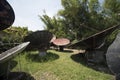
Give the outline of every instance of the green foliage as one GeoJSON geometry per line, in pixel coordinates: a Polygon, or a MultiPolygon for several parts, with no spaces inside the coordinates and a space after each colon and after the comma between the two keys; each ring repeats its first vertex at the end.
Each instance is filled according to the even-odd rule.
{"type": "Polygon", "coordinates": [[[110,11],[111,12],[116,13],[120,13],[120,0],[105,0],[104,5],[104,7],[110,11]]]}
{"type": "Polygon", "coordinates": [[[48,16],[45,14],[42,16],[40,16],[40,18],[44,23],[46,25],[45,29],[51,32],[58,37],[66,37],[68,33],[66,31],[66,27],[64,27],[63,20],[59,18],[56,18],[55,16],[52,18],[48,16]]]}
{"type": "Polygon", "coordinates": [[[112,25],[120,24],[120,1],[118,0],[105,0],[101,5],[99,1],[100,0],[61,0],[61,4],[63,7],[63,9],[61,10],[59,10],[58,14],[55,18],[55,16],[52,18],[48,16],[45,14],[41,16],[40,17],[43,22],[44,22],[47,29],[48,30],[55,34],[58,37],[66,37],[72,40],[80,40],[98,32],[99,32],[105,29],[114,26],[112,25]]]}
{"type": "Polygon", "coordinates": [[[2,39],[3,37],[3,42],[5,38],[6,40],[6,42],[17,43],[21,43],[23,41],[24,37],[28,35],[29,31],[28,31],[27,27],[21,27],[23,28],[19,27],[11,27],[3,31],[8,35],[1,37],[2,39]]]}
{"type": "Polygon", "coordinates": [[[21,28],[22,27],[12,27],[14,26],[11,27],[7,29],[5,29],[5,30],[0,32],[0,36],[1,44],[0,43],[1,48],[0,49],[2,50],[6,50],[14,46],[19,44],[19,43],[23,42],[24,37],[28,35],[28,33],[30,33],[30,31],[27,31],[29,30],[25,27],[21,28]]]}
{"type": "Polygon", "coordinates": [[[103,5],[106,12],[106,14],[109,18],[111,24],[111,21],[113,23],[114,22],[115,23],[119,23],[120,24],[119,20],[120,22],[120,0],[105,0],[104,4],[103,5]]]}
{"type": "Polygon", "coordinates": [[[120,30],[117,29],[117,31],[116,29],[113,33],[112,31],[112,34],[106,37],[106,42],[105,47],[107,48],[111,45],[109,44],[113,44],[112,43],[115,39],[117,35],[120,31],[120,30]]]}

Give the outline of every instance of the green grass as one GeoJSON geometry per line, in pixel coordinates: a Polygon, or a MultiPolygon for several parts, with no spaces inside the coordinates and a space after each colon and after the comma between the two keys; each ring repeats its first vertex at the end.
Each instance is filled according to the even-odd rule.
{"type": "Polygon", "coordinates": [[[31,74],[32,77],[36,80],[114,80],[114,76],[113,76],[102,71],[97,71],[93,68],[88,67],[84,62],[83,60],[79,60],[79,57],[75,57],[73,53],[71,52],[60,52],[52,50],[49,50],[47,56],[43,57],[41,57],[39,56],[37,51],[25,52],[24,52],[15,58],[15,61],[17,61],[17,65],[16,66],[13,70],[14,71],[23,71],[28,73],[31,74]]]}

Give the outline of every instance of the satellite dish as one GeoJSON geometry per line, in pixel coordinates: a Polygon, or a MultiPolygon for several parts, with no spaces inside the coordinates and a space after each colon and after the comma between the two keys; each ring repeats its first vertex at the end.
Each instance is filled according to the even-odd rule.
{"type": "Polygon", "coordinates": [[[9,61],[15,56],[19,53],[23,51],[30,42],[25,42],[23,43],[8,50],[0,54],[0,77],[7,74],[8,70],[7,72],[8,69],[9,61]]]}
{"type": "Polygon", "coordinates": [[[105,38],[109,35],[120,26],[120,25],[116,25],[114,26],[113,26],[104,30],[97,33],[84,39],[79,41],[75,43],[70,45],[69,47],[74,48],[80,48],[86,50],[85,55],[88,63],[100,63],[101,61],[101,63],[105,62],[104,59],[105,59],[104,54],[104,50],[103,52],[99,49],[103,48],[103,47],[105,43],[105,38]],[[99,55],[99,59],[98,57],[99,55]]]}
{"type": "Polygon", "coordinates": [[[30,41],[30,46],[35,46],[33,47],[41,48],[41,49],[47,46],[48,44],[49,46],[49,44],[53,38],[53,34],[51,32],[44,30],[42,31],[37,31],[30,34],[24,38],[24,41],[30,41]]]}
{"type": "Polygon", "coordinates": [[[53,44],[54,44],[58,46],[64,46],[69,44],[70,42],[70,40],[65,38],[57,38],[59,39],[55,39],[53,42],[53,44]]]}
{"type": "Polygon", "coordinates": [[[42,56],[46,55],[46,52],[49,47],[51,42],[53,38],[53,34],[50,32],[46,30],[41,30],[43,31],[37,31],[32,33],[25,37],[24,41],[30,41],[30,45],[27,47],[31,49],[35,49],[39,50],[40,54],[38,55],[42,56]]]}
{"type": "Polygon", "coordinates": [[[120,80],[120,34],[119,32],[115,40],[114,41],[109,47],[106,54],[106,58],[108,66],[112,72],[116,75],[116,80],[120,80]]]}
{"type": "Polygon", "coordinates": [[[53,44],[60,47],[60,51],[63,51],[64,46],[68,45],[70,42],[70,40],[66,38],[57,38],[59,39],[55,39],[53,42],[53,44]]]}
{"type": "Polygon", "coordinates": [[[118,25],[116,26],[114,26],[106,29],[93,35],[86,38],[75,43],[70,45],[69,47],[71,47],[76,48],[74,47],[78,48],[79,45],[80,47],[81,48],[87,50],[92,50],[97,48],[101,46],[102,45],[103,45],[105,37],[111,33],[117,28],[120,26],[118,25]]]}
{"type": "Polygon", "coordinates": [[[9,27],[13,24],[15,17],[14,12],[12,8],[6,0],[0,0],[0,31],[5,29],[9,27]]]}
{"type": "Polygon", "coordinates": [[[17,54],[24,50],[26,47],[30,42],[25,42],[21,44],[6,51],[0,54],[0,63],[2,63],[9,59],[10,59],[16,55],[17,54]]]}

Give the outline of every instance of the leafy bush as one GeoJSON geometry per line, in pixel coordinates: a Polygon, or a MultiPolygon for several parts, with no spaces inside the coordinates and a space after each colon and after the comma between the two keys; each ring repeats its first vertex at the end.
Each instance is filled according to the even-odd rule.
{"type": "Polygon", "coordinates": [[[29,35],[27,34],[31,32],[32,31],[27,31],[29,30],[25,27],[21,28],[22,27],[11,27],[3,31],[0,31],[0,41],[1,39],[0,47],[1,45],[0,50],[3,51],[8,50],[9,49],[17,45],[18,45],[18,44],[23,42],[23,38],[27,35],[29,35]]]}

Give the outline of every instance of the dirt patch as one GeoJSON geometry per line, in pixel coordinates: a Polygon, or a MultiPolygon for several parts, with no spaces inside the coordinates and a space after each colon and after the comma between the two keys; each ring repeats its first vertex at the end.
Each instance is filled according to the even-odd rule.
{"type": "Polygon", "coordinates": [[[39,71],[37,72],[33,75],[36,80],[61,80],[52,72],[43,72],[39,71]]]}

